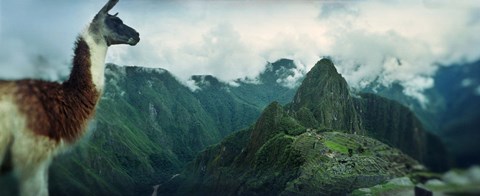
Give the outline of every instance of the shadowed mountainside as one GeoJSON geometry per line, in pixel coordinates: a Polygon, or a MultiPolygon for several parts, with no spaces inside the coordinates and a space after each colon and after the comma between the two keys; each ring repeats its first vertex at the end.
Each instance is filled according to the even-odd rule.
{"type": "Polygon", "coordinates": [[[197,156],[195,160],[188,165],[181,174],[159,188],[163,194],[193,195],[214,194],[229,195],[251,195],[332,194],[345,194],[357,188],[372,186],[394,177],[398,177],[422,168],[411,156],[433,169],[443,169],[445,151],[436,137],[424,131],[420,122],[410,110],[396,102],[370,94],[363,94],[356,97],[350,95],[348,86],[329,59],[322,59],[310,71],[294,97],[293,102],[283,107],[275,102],[265,109],[260,117],[252,127],[233,134],[219,144],[208,148],[197,156]],[[430,143],[440,144],[432,149],[430,143]],[[385,141],[387,145],[379,141],[385,141]]]}
{"type": "Polygon", "coordinates": [[[480,119],[480,102],[480,61],[459,65],[441,66],[434,77],[434,84],[432,88],[426,90],[424,94],[429,101],[423,105],[416,100],[408,96],[403,93],[404,88],[398,84],[394,84],[389,87],[385,87],[377,83],[373,83],[361,91],[365,92],[374,93],[397,101],[410,108],[419,117],[426,128],[440,137],[446,145],[450,153],[455,160],[455,166],[465,168],[476,164],[480,164],[478,141],[480,140],[480,131],[478,131],[480,119]]]}

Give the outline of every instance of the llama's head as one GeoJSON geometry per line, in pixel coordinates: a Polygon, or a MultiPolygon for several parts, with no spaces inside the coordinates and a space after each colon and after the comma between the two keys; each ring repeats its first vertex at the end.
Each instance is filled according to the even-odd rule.
{"type": "Polygon", "coordinates": [[[118,44],[123,44],[136,45],[140,40],[139,33],[134,29],[124,24],[121,19],[117,17],[118,13],[114,15],[108,14],[108,11],[112,9],[119,0],[109,0],[105,6],[98,13],[93,20],[90,26],[90,31],[94,33],[97,40],[101,40],[102,39],[106,42],[108,46],[118,44]]]}

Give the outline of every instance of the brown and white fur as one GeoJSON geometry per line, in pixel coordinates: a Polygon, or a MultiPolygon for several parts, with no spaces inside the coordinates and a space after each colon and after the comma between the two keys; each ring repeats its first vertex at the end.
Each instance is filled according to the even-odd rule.
{"type": "Polygon", "coordinates": [[[62,83],[50,82],[35,80],[0,81],[0,172],[11,171],[18,178],[20,195],[48,195],[48,169],[53,157],[69,146],[73,144],[83,136],[88,122],[93,116],[104,86],[104,62],[108,47],[115,44],[125,44],[134,45],[139,42],[139,34],[133,29],[123,24],[117,16],[107,13],[119,0],[110,0],[95,17],[83,33],[78,36],[75,46],[72,71],[68,80],[62,83]]]}

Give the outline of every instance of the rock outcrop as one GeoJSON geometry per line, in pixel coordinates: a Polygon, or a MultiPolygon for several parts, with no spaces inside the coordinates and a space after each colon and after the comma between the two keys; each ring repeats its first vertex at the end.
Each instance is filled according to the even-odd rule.
{"type": "Polygon", "coordinates": [[[328,59],[322,59],[310,70],[297,92],[292,102],[289,107],[295,117],[306,126],[327,129],[341,130],[350,133],[362,133],[362,128],[360,118],[355,110],[353,98],[350,94],[348,85],[344,78],[338,73],[332,62],[328,59]]]}

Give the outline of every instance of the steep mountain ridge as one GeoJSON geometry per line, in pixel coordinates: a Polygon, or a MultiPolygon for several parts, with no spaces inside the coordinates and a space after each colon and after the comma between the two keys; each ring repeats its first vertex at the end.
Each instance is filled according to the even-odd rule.
{"type": "Polygon", "coordinates": [[[214,122],[220,131],[221,136],[224,137],[234,131],[242,129],[256,120],[261,112],[261,107],[245,101],[231,92],[235,90],[230,86],[221,82],[212,76],[192,76],[192,78],[200,89],[193,92],[195,96],[200,102],[209,115],[213,118],[214,122]]]}
{"type": "Polygon", "coordinates": [[[300,121],[306,123],[307,126],[314,127],[341,130],[351,133],[360,133],[362,130],[362,126],[356,110],[355,110],[352,96],[350,96],[349,87],[345,80],[337,71],[333,64],[333,62],[328,59],[321,59],[308,73],[302,84],[299,88],[292,102],[289,106],[300,121]]]}
{"type": "Polygon", "coordinates": [[[244,88],[240,91],[212,77],[198,76],[210,82],[210,86],[201,86],[200,90],[193,92],[179,82],[166,70],[158,68],[149,68],[120,66],[108,64],[106,70],[106,85],[105,90],[97,110],[95,121],[91,126],[92,135],[79,144],[69,153],[59,157],[54,161],[50,171],[51,175],[50,189],[52,195],[69,195],[73,192],[77,195],[134,195],[151,193],[151,186],[168,181],[174,175],[180,172],[183,166],[194,158],[197,152],[218,141],[225,136],[254,122],[264,107],[263,103],[285,98],[292,89],[284,87],[277,88],[279,95],[264,91],[268,87],[264,84],[248,84],[252,88],[244,88]],[[264,97],[255,99],[256,91],[262,91],[264,97]]]}
{"type": "Polygon", "coordinates": [[[72,191],[80,195],[146,194],[150,192],[150,183],[166,181],[172,175],[179,171],[184,164],[195,156],[197,152],[220,139],[220,134],[214,123],[202,106],[188,88],[182,85],[167,71],[159,69],[149,69],[138,67],[120,67],[113,65],[108,65],[106,70],[107,74],[106,91],[99,104],[91,137],[84,143],[79,144],[72,152],[58,158],[54,161],[50,171],[52,175],[50,189],[52,194],[67,195],[72,191]]]}
{"type": "Polygon", "coordinates": [[[330,60],[322,59],[311,70],[298,90],[292,103],[283,107],[277,102],[270,104],[263,112],[255,124],[248,129],[235,133],[219,144],[211,147],[199,154],[196,159],[185,168],[181,175],[161,187],[160,192],[165,194],[192,195],[216,194],[229,195],[285,195],[310,194],[314,195],[345,194],[357,188],[377,184],[393,177],[403,176],[413,170],[423,168],[410,155],[428,165],[434,167],[438,164],[437,150],[441,151],[442,145],[434,146],[441,149],[430,150],[427,145],[434,137],[425,132],[413,113],[398,103],[370,94],[364,94],[354,97],[350,94],[347,83],[337,72],[330,60]],[[387,142],[390,146],[384,144],[378,140],[387,142]],[[393,147],[400,148],[405,154],[393,147]]]}
{"type": "Polygon", "coordinates": [[[285,59],[281,59],[273,63],[267,63],[265,71],[258,76],[256,82],[247,82],[243,80],[236,80],[237,86],[233,86],[223,82],[212,76],[208,75],[197,75],[190,77],[195,83],[195,85],[200,88],[193,93],[201,103],[205,109],[213,118],[223,137],[235,131],[245,128],[256,120],[266,105],[273,101],[277,101],[283,104],[288,103],[294,95],[296,89],[288,87],[282,85],[280,81],[295,74],[290,70],[296,67],[292,60],[285,59]]]}
{"type": "Polygon", "coordinates": [[[359,112],[367,136],[377,139],[391,146],[398,148],[407,154],[429,167],[429,169],[436,171],[443,171],[447,169],[451,166],[449,155],[444,145],[438,136],[428,132],[424,129],[422,124],[415,114],[406,107],[395,101],[384,98],[374,94],[364,93],[360,93],[358,98],[354,99],[355,106],[359,112]]]}

